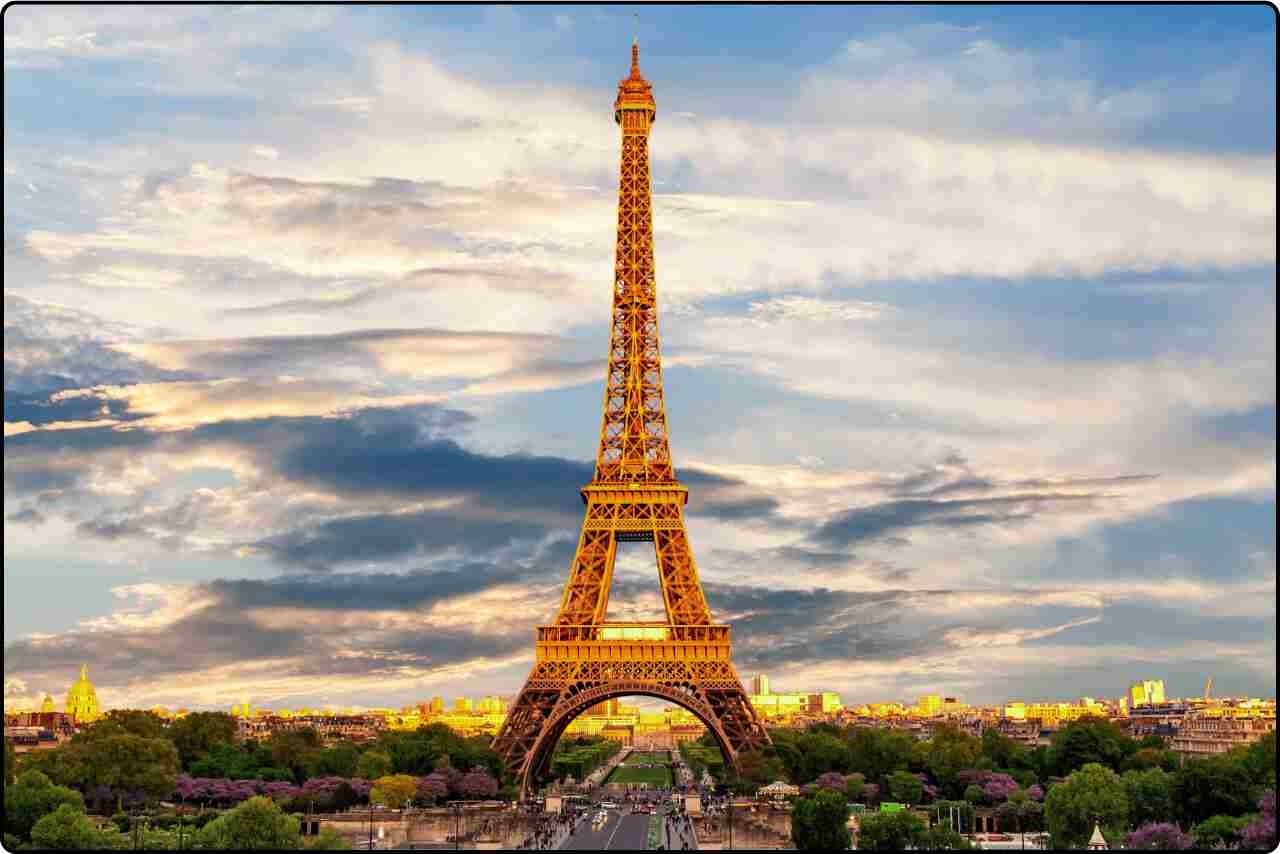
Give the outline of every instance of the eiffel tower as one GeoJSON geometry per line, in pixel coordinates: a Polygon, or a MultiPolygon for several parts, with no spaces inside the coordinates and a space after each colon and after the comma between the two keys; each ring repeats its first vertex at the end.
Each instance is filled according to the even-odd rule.
{"type": "Polygon", "coordinates": [[[650,84],[640,75],[637,43],[632,44],[631,76],[619,82],[614,118],[621,127],[622,143],[612,323],[600,442],[593,480],[580,491],[587,510],[578,546],[555,622],[537,629],[535,665],[492,745],[519,783],[522,799],[529,795],[566,726],[589,707],[613,697],[643,694],[669,701],[693,713],[712,734],[729,764],[736,764],[738,753],[770,743],[731,663],[730,626],[713,623],[689,545],[682,513],[689,491],[677,480],[669,450],[663,392],[654,265],[648,134],[657,112],[650,84]],[[605,622],[618,542],[646,541],[654,544],[666,615],[665,622],[605,622]]]}

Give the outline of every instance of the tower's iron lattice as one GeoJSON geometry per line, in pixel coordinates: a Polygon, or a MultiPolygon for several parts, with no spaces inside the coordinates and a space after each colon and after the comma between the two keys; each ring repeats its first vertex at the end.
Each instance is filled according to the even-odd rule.
{"type": "Polygon", "coordinates": [[[554,745],[570,722],[593,704],[622,695],[646,695],[674,702],[696,715],[713,735],[730,764],[742,751],[766,746],[769,738],[756,716],[731,661],[730,626],[712,622],[682,519],[689,491],[676,478],[669,449],[663,392],[654,262],[648,136],[657,111],[650,84],[639,73],[637,46],[633,44],[630,76],[619,83],[614,112],[622,137],[612,323],[599,450],[593,480],[580,491],[586,510],[581,536],[554,624],[537,629],[535,665],[493,743],[526,796],[549,761],[554,745]],[[605,620],[618,541],[653,541],[667,619],[661,623],[610,623],[605,620]]]}

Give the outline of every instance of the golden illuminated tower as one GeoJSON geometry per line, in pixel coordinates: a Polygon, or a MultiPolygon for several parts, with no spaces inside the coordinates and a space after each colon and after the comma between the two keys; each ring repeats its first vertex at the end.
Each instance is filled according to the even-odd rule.
{"type": "Polygon", "coordinates": [[[650,84],[639,74],[638,47],[633,42],[631,75],[620,82],[614,108],[622,139],[612,320],[600,442],[593,480],[580,491],[586,510],[582,533],[554,624],[538,628],[535,665],[493,744],[526,794],[548,762],[557,739],[573,719],[604,700],[625,695],[649,695],[676,703],[696,715],[716,739],[728,762],[735,763],[741,750],[762,748],[769,739],[754,713],[731,662],[730,626],[713,623],[686,535],[682,513],[689,491],[677,480],[670,455],[663,395],[654,263],[648,136],[657,112],[650,84]],[[659,623],[611,623],[605,621],[617,543],[621,541],[653,541],[667,619],[659,623]]]}

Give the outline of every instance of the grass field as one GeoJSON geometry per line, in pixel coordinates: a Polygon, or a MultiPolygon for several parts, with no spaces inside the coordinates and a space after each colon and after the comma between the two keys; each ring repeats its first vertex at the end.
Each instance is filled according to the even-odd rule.
{"type": "Polygon", "coordinates": [[[606,783],[638,784],[645,783],[655,787],[666,788],[672,786],[672,779],[669,767],[663,766],[645,768],[632,766],[624,764],[617,767],[607,778],[606,783]]]}
{"type": "Polygon", "coordinates": [[[648,752],[634,751],[628,755],[623,764],[628,765],[661,764],[666,765],[670,760],[669,753],[665,751],[655,752],[648,752]]]}

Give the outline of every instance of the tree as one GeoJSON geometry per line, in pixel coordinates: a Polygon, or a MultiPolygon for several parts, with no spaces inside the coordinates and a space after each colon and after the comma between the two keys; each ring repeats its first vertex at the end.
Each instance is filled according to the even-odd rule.
{"type": "Polygon", "coordinates": [[[915,844],[917,848],[925,850],[968,850],[972,848],[972,844],[957,832],[944,824],[939,824],[928,828],[915,844]]]}
{"type": "Polygon", "coordinates": [[[1261,813],[1245,827],[1240,836],[1242,848],[1258,850],[1274,851],[1277,845],[1276,790],[1267,790],[1258,803],[1261,813]]]}
{"type": "Polygon", "coordinates": [[[83,814],[83,799],[79,793],[69,788],[52,784],[47,776],[39,771],[25,771],[17,779],[14,785],[6,787],[4,791],[5,831],[23,839],[27,839],[38,821],[63,806],[67,806],[83,814]]]}
{"type": "Polygon", "coordinates": [[[1227,753],[1218,756],[1187,761],[1173,776],[1172,795],[1175,812],[1179,819],[1190,824],[1198,823],[1219,814],[1240,815],[1250,811],[1256,801],[1248,772],[1235,756],[1227,753]]]}
{"type": "Polygon", "coordinates": [[[16,780],[16,771],[17,767],[16,752],[12,742],[5,738],[4,743],[4,754],[3,783],[5,788],[16,780]]]}
{"type": "Polygon", "coordinates": [[[1089,763],[1070,775],[1065,781],[1050,788],[1045,799],[1045,811],[1053,848],[1083,847],[1089,839],[1095,822],[1101,825],[1104,836],[1117,841],[1127,826],[1129,809],[1128,798],[1122,781],[1112,770],[1098,763],[1089,763]]]}
{"type": "Polygon", "coordinates": [[[384,776],[376,780],[370,794],[370,803],[379,804],[392,808],[402,808],[416,796],[418,780],[413,776],[402,774],[384,776]]]}
{"type": "Polygon", "coordinates": [[[851,835],[847,827],[848,807],[843,793],[829,789],[820,789],[814,796],[799,799],[795,802],[792,815],[792,838],[798,850],[817,851],[845,850],[850,847],[851,835]]]}
{"type": "Polygon", "coordinates": [[[981,742],[981,754],[988,758],[992,768],[1007,768],[1011,769],[1020,766],[1025,760],[1027,749],[996,729],[987,729],[982,733],[981,742]]]}
{"type": "Polygon", "coordinates": [[[901,730],[864,727],[854,727],[849,730],[847,738],[849,758],[849,770],[862,773],[868,781],[877,781],[895,771],[909,769],[914,740],[909,734],[901,730]]]}
{"type": "Polygon", "coordinates": [[[981,804],[985,799],[984,789],[976,784],[971,784],[964,789],[963,797],[965,801],[973,805],[981,804]]]}
{"type": "Polygon", "coordinates": [[[291,815],[285,814],[275,802],[265,796],[254,796],[227,813],[212,821],[196,834],[196,842],[200,847],[213,848],[256,849],[299,849],[302,845],[299,820],[291,815]]]}
{"type": "Polygon", "coordinates": [[[1125,769],[1130,770],[1145,770],[1153,768],[1159,768],[1167,772],[1175,771],[1180,765],[1179,756],[1173,751],[1155,747],[1144,747],[1132,754],[1125,762],[1125,769]]]}
{"type": "Polygon", "coordinates": [[[149,738],[127,733],[96,738],[79,746],[86,784],[109,786],[117,792],[118,806],[126,789],[139,791],[147,797],[156,798],[168,796],[174,791],[178,762],[177,750],[167,738],[149,738]]]}
{"type": "Polygon", "coordinates": [[[1176,824],[1167,823],[1146,823],[1126,836],[1124,844],[1125,849],[1150,850],[1186,850],[1195,847],[1192,837],[1182,832],[1176,824]]]}
{"type": "Polygon", "coordinates": [[[1127,771],[1121,776],[1130,804],[1130,822],[1136,826],[1166,822],[1174,818],[1172,791],[1172,777],[1158,767],[1142,771],[1134,770],[1127,771]]]}
{"type": "Polygon", "coordinates": [[[909,847],[919,847],[923,844],[928,829],[925,822],[906,810],[896,812],[870,814],[861,818],[859,831],[858,846],[859,850],[905,850],[909,847]]]}
{"type": "Polygon", "coordinates": [[[169,736],[177,750],[182,767],[189,770],[192,762],[204,758],[216,744],[234,744],[236,732],[236,722],[229,714],[222,712],[194,712],[174,721],[169,728],[169,736]]]}
{"type": "Polygon", "coordinates": [[[369,779],[376,779],[391,774],[393,770],[393,764],[389,755],[381,751],[371,750],[362,754],[357,764],[357,776],[369,779]]]}
{"type": "Polygon", "coordinates": [[[854,802],[858,801],[863,797],[865,784],[865,780],[862,774],[856,772],[845,777],[845,793],[848,802],[854,802]]]}
{"type": "Polygon", "coordinates": [[[1043,826],[1043,806],[1030,798],[1025,791],[1020,790],[1011,794],[1008,799],[997,808],[996,814],[1002,829],[1016,828],[1018,833],[1040,830],[1043,826]]]}
{"type": "Polygon", "coordinates": [[[352,845],[331,827],[324,827],[305,847],[311,850],[350,850],[352,845]]]}
{"type": "Polygon", "coordinates": [[[750,750],[739,753],[738,762],[740,776],[743,782],[757,788],[781,779],[785,776],[785,769],[782,760],[775,752],[767,750],[750,750]]]}
{"type": "Polygon", "coordinates": [[[962,770],[974,767],[980,754],[981,743],[978,739],[950,726],[943,726],[936,730],[931,738],[925,743],[927,768],[942,789],[945,796],[951,798],[958,796],[963,790],[958,776],[962,770]]]}
{"type": "Polygon", "coordinates": [[[111,847],[109,843],[109,834],[104,834],[96,829],[82,810],[68,803],[64,803],[55,810],[39,819],[30,831],[34,847],[45,849],[80,850],[111,847]]]}
{"type": "Polygon", "coordinates": [[[910,773],[905,771],[898,771],[889,776],[888,783],[889,791],[894,800],[901,803],[914,804],[920,803],[923,793],[923,785],[920,780],[910,773]]]}
{"type": "Polygon", "coordinates": [[[840,739],[822,732],[807,732],[797,740],[796,746],[800,754],[800,764],[798,780],[810,781],[827,772],[835,772],[843,774],[849,771],[850,754],[847,745],[840,739]]]}
{"type": "Polygon", "coordinates": [[[152,712],[132,709],[113,709],[105,715],[73,737],[73,741],[83,743],[121,735],[131,735],[151,739],[166,738],[166,721],[152,712]]]}
{"type": "Polygon", "coordinates": [[[416,797],[426,804],[430,805],[448,796],[449,788],[447,779],[442,773],[434,773],[417,779],[416,788],[416,797]]]}
{"type": "Polygon", "coordinates": [[[1192,830],[1192,834],[1196,848],[1204,849],[1227,848],[1235,845],[1239,840],[1240,833],[1249,823],[1249,819],[1243,816],[1237,817],[1218,815],[1210,818],[1195,826],[1192,830]]]}
{"type": "Polygon", "coordinates": [[[1271,731],[1245,749],[1237,748],[1241,753],[1241,763],[1252,782],[1263,789],[1274,789],[1277,784],[1278,769],[1277,765],[1276,732],[1271,731]]]}
{"type": "Polygon", "coordinates": [[[458,792],[464,796],[474,798],[492,798],[497,794],[498,782],[488,771],[482,768],[476,767],[462,777],[457,786],[458,792]]]}
{"type": "Polygon", "coordinates": [[[844,775],[833,771],[824,773],[818,777],[815,783],[819,788],[826,788],[843,792],[846,788],[846,781],[844,775]]]}
{"type": "Polygon", "coordinates": [[[1105,719],[1096,717],[1085,717],[1067,724],[1052,737],[1050,749],[1050,763],[1055,774],[1065,777],[1088,763],[1100,764],[1118,772],[1129,753],[1137,749],[1137,743],[1125,736],[1116,725],[1105,719]]]}

